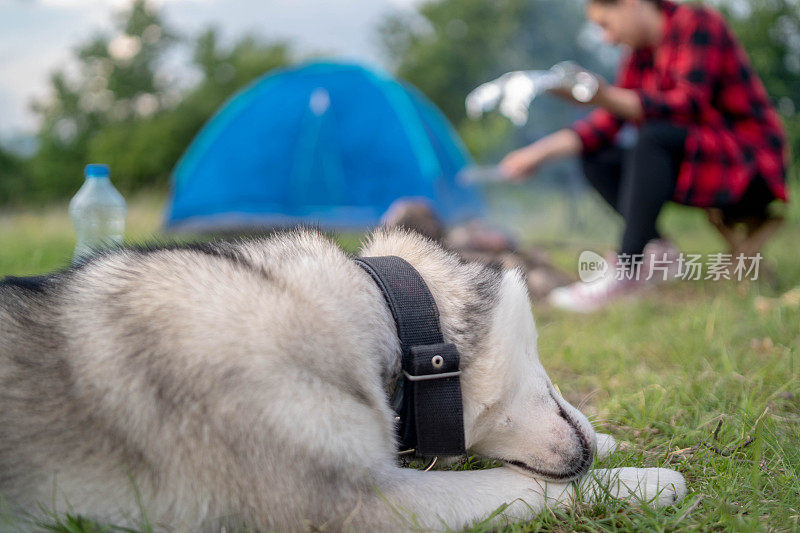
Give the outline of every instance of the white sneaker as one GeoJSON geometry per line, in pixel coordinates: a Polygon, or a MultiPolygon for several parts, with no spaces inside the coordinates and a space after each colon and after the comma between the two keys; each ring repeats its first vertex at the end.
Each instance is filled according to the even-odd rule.
{"type": "Polygon", "coordinates": [[[679,251],[670,241],[662,238],[649,241],[642,254],[633,260],[629,256],[625,259],[635,270],[629,275],[624,275],[618,267],[619,257],[613,253],[606,256],[608,267],[605,274],[598,279],[590,282],[577,282],[567,286],[556,288],[549,294],[548,301],[555,307],[575,312],[592,312],[621,297],[643,290],[652,285],[677,280],[680,274],[679,251]]]}
{"type": "Polygon", "coordinates": [[[602,277],[592,282],[577,282],[567,286],[557,288],[552,291],[548,298],[549,303],[558,308],[575,312],[587,313],[600,309],[609,303],[622,297],[646,288],[646,282],[636,279],[617,278],[613,268],[602,277]]]}

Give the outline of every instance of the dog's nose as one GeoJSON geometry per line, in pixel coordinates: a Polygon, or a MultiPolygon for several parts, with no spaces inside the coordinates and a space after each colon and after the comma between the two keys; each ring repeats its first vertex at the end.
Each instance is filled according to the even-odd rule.
{"type": "Polygon", "coordinates": [[[590,467],[595,454],[595,444],[593,434],[587,434],[583,429],[588,423],[582,415],[565,401],[551,386],[550,395],[558,407],[560,416],[571,430],[571,439],[573,444],[570,456],[566,458],[565,477],[575,479],[586,473],[590,467]]]}
{"type": "Polygon", "coordinates": [[[594,458],[595,452],[595,448],[590,439],[577,428],[575,428],[575,436],[577,447],[576,452],[571,460],[567,469],[571,473],[567,475],[572,479],[580,477],[588,471],[594,458]]]}
{"type": "Polygon", "coordinates": [[[590,441],[577,430],[573,430],[568,441],[560,439],[559,444],[551,446],[548,454],[550,458],[547,463],[543,463],[540,457],[530,456],[523,460],[509,460],[503,461],[507,464],[518,467],[531,473],[538,478],[561,482],[569,482],[579,478],[587,472],[591,465],[594,455],[594,451],[590,441]]]}

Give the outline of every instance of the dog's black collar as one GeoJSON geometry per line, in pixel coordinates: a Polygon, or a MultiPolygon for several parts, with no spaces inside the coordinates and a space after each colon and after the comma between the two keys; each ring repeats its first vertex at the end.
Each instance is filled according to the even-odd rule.
{"type": "Polygon", "coordinates": [[[459,374],[460,354],[453,344],[445,343],[440,328],[438,308],[424,280],[408,262],[396,256],[358,258],[354,259],[373,279],[381,290],[394,318],[401,347],[402,373],[392,398],[392,406],[399,418],[397,433],[401,450],[414,449],[418,456],[455,456],[465,454],[462,401],[459,374]]]}

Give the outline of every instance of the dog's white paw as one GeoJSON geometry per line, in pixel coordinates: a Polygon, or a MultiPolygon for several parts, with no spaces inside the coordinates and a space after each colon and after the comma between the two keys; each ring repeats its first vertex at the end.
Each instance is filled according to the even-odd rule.
{"type": "Polygon", "coordinates": [[[618,448],[618,444],[614,437],[608,434],[596,433],[596,456],[599,461],[606,458],[613,454],[618,448]]]}
{"type": "Polygon", "coordinates": [[[659,468],[622,468],[613,471],[611,478],[612,495],[617,490],[617,497],[625,499],[635,499],[640,500],[656,507],[661,507],[675,504],[686,495],[686,483],[683,475],[674,470],[659,468]]]}

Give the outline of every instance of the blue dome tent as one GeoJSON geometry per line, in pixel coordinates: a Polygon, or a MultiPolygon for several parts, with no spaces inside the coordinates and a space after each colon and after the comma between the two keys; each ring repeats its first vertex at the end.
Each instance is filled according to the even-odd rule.
{"type": "Polygon", "coordinates": [[[402,85],[384,73],[351,64],[324,62],[306,64],[266,75],[228,101],[202,129],[175,168],[172,178],[172,195],[166,218],[167,228],[181,230],[206,230],[287,225],[303,223],[329,228],[360,229],[375,225],[393,201],[404,196],[426,199],[445,223],[452,224],[480,214],[484,206],[477,190],[456,184],[455,175],[470,162],[468,153],[440,111],[413,87],[402,85]]]}

